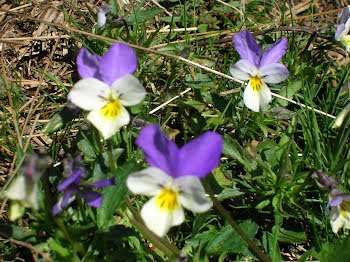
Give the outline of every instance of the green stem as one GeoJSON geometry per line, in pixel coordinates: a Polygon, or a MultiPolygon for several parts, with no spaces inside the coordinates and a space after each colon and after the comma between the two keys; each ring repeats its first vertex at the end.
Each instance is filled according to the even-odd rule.
{"type": "Polygon", "coordinates": [[[71,238],[69,233],[64,224],[58,217],[54,217],[54,220],[55,222],[63,233],[66,239],[69,241],[73,248],[76,253],[77,251],[80,255],[84,256],[86,252],[83,247],[79,243],[75,241],[71,238]]]}
{"type": "Polygon", "coordinates": [[[128,196],[125,197],[125,202],[128,208],[132,214],[132,217],[129,217],[130,221],[144,237],[158,248],[164,252],[168,257],[173,258],[181,258],[181,252],[166,239],[160,237],[156,235],[145,226],[141,217],[137,210],[133,207],[130,200],[128,196]]]}
{"type": "Polygon", "coordinates": [[[80,196],[78,195],[77,194],[76,198],[78,205],[80,209],[80,211],[82,215],[84,221],[87,221],[87,217],[85,213],[85,210],[83,202],[80,196]]]}
{"type": "Polygon", "coordinates": [[[108,138],[107,143],[107,149],[109,161],[111,172],[113,173],[115,170],[116,169],[115,164],[113,157],[112,144],[110,140],[108,138]]]}
{"type": "Polygon", "coordinates": [[[204,180],[202,180],[202,183],[207,192],[214,203],[214,205],[219,212],[239,234],[246,242],[251,249],[260,257],[261,261],[266,262],[271,262],[271,261],[259,247],[246,235],[232,218],[228,212],[216,198],[213,193],[208,183],[204,180]]]}
{"type": "Polygon", "coordinates": [[[91,135],[95,136],[100,153],[101,155],[104,151],[104,149],[100,139],[101,139],[98,131],[95,127],[91,126],[91,129],[89,130],[93,130],[93,133],[91,135]]]}

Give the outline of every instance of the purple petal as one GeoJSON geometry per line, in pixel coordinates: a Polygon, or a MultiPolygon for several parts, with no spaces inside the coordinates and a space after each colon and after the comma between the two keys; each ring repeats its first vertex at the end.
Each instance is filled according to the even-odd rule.
{"type": "Polygon", "coordinates": [[[337,27],[335,35],[335,39],[336,41],[340,41],[341,34],[342,34],[345,29],[345,24],[341,24],[337,27]]]}
{"type": "Polygon", "coordinates": [[[119,43],[114,43],[106,53],[101,59],[99,65],[99,74],[98,79],[104,82],[110,86],[114,81],[123,76],[127,74],[132,74],[136,70],[137,64],[137,58],[135,53],[132,48],[125,44],[119,43]]]}
{"type": "Polygon", "coordinates": [[[260,67],[271,64],[277,63],[286,52],[287,50],[288,42],[287,44],[287,40],[284,36],[283,38],[279,40],[276,42],[263,53],[259,66],[260,67]]]}
{"type": "Polygon", "coordinates": [[[187,175],[195,176],[201,178],[207,175],[213,169],[219,165],[220,161],[220,157],[223,145],[222,137],[216,133],[208,131],[199,137],[195,139],[183,146],[180,150],[180,158],[179,160],[177,176],[189,176],[187,175]]]}
{"type": "Polygon", "coordinates": [[[101,203],[103,199],[103,195],[99,194],[99,193],[87,190],[78,190],[79,193],[84,199],[88,205],[93,207],[98,208],[101,206],[101,203]]]}
{"type": "Polygon", "coordinates": [[[68,205],[75,200],[75,195],[71,195],[74,194],[77,190],[75,189],[70,189],[72,190],[67,190],[64,194],[62,198],[61,205],[60,205],[62,209],[68,205]]]}
{"type": "Polygon", "coordinates": [[[260,57],[261,50],[257,43],[254,39],[250,32],[248,30],[244,30],[239,33],[235,34],[233,37],[233,41],[235,48],[240,55],[242,59],[243,59],[247,60],[253,64],[253,65],[258,66],[260,57]]]}
{"type": "Polygon", "coordinates": [[[349,6],[348,6],[344,8],[343,8],[339,14],[338,18],[338,22],[341,24],[345,24],[347,20],[349,17],[349,6]]]}
{"type": "Polygon", "coordinates": [[[54,216],[61,212],[62,210],[61,206],[60,208],[60,204],[58,201],[53,207],[51,211],[54,216]]]}
{"type": "Polygon", "coordinates": [[[150,166],[159,168],[169,175],[176,176],[176,172],[178,163],[179,150],[177,146],[174,142],[170,140],[163,134],[159,125],[150,125],[142,129],[135,143],[144,151],[146,159],[150,166]]]}
{"type": "Polygon", "coordinates": [[[102,57],[95,55],[91,54],[86,48],[81,48],[76,61],[79,75],[83,78],[93,78],[91,77],[97,78],[98,74],[99,64],[102,57]]]}
{"type": "Polygon", "coordinates": [[[343,199],[343,197],[341,196],[337,196],[333,198],[332,199],[329,203],[330,206],[338,206],[342,203],[343,199]]]}
{"type": "Polygon", "coordinates": [[[64,190],[65,190],[70,187],[73,188],[78,186],[80,182],[80,177],[83,171],[84,170],[80,168],[77,170],[69,177],[59,185],[57,187],[58,191],[60,192],[64,190]]]}
{"type": "Polygon", "coordinates": [[[94,185],[96,187],[101,188],[106,186],[115,185],[115,179],[113,178],[111,179],[106,179],[95,182],[94,185]]]}

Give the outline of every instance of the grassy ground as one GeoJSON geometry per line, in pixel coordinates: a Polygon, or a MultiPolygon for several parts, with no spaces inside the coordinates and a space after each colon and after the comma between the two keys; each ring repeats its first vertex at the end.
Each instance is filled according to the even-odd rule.
{"type": "MultiPolygon", "coordinates": [[[[107,158],[107,145],[104,141],[101,148],[92,128],[82,113],[55,132],[46,135],[43,131],[45,124],[66,105],[68,91],[80,79],[75,64],[76,55],[82,46],[99,55],[103,55],[114,40],[132,44],[138,57],[138,68],[135,75],[147,90],[147,95],[142,104],[131,108],[133,121],[110,140],[111,147],[125,149],[116,160],[118,177],[120,181],[135,167],[130,167],[130,160],[136,160],[138,168],[147,166],[142,151],[133,143],[142,127],[149,123],[160,124],[171,139],[182,145],[208,130],[214,130],[224,137],[224,148],[220,165],[206,180],[222,205],[246,233],[273,261],[329,260],[336,254],[340,261],[347,261],[349,243],[347,230],[333,233],[325,212],[328,197],[318,186],[313,176],[314,170],[321,170],[338,180],[344,193],[349,193],[349,170],[348,121],[339,129],[332,129],[335,118],[349,102],[349,55],[334,38],[337,16],[344,3],[340,1],[313,1],[289,2],[284,5],[277,1],[178,1],[174,0],[152,1],[111,1],[113,18],[122,17],[125,22],[111,21],[103,28],[96,27],[96,14],[103,1],[2,1],[1,11],[9,10],[14,13],[1,13],[1,60],[0,115],[1,119],[0,140],[0,179],[4,190],[12,176],[16,175],[26,153],[45,151],[50,157],[50,167],[40,186],[40,210],[28,210],[23,218],[11,223],[8,218],[8,199],[3,199],[1,207],[0,246],[0,259],[7,261],[11,260],[38,261],[42,259],[60,261],[160,261],[168,259],[168,255],[148,241],[131,224],[123,198],[127,191],[125,184],[114,200],[118,202],[117,208],[111,211],[111,218],[103,220],[101,212],[75,204],[57,218],[51,217],[50,208],[57,197],[56,187],[61,179],[63,158],[82,150],[84,156],[84,166],[95,179],[111,174],[109,166],[100,164],[107,158]],[[275,97],[263,112],[253,112],[245,107],[242,98],[244,84],[234,81],[230,75],[229,67],[240,59],[232,43],[232,35],[247,28],[265,48],[284,36],[288,38],[288,51],[281,61],[289,69],[290,75],[285,82],[269,86],[273,92],[292,101],[275,97]],[[44,183],[49,187],[44,194],[44,183]]],[[[166,238],[191,261],[255,261],[257,256],[214,208],[203,214],[186,213],[186,221],[179,227],[172,228],[166,238]]],[[[134,207],[140,208],[147,198],[131,195],[134,207]]]]}

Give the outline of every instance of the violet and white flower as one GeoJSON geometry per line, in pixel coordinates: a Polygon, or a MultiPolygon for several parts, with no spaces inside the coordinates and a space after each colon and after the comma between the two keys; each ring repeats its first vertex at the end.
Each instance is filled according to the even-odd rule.
{"type": "Polygon", "coordinates": [[[326,211],[326,214],[329,215],[331,225],[333,233],[337,233],[340,228],[349,229],[350,229],[350,195],[348,194],[341,194],[337,195],[330,195],[329,200],[326,211]]]}
{"type": "Polygon", "coordinates": [[[23,216],[25,208],[31,208],[37,210],[39,206],[37,194],[38,194],[38,187],[37,183],[44,171],[48,166],[49,158],[46,156],[36,154],[32,154],[26,157],[19,171],[20,174],[12,181],[7,190],[4,192],[4,196],[11,200],[10,208],[9,213],[9,218],[13,221],[23,216]]]}
{"type": "Polygon", "coordinates": [[[160,236],[164,236],[172,226],[180,225],[184,220],[184,212],[183,207],[194,212],[205,212],[211,208],[212,203],[206,195],[200,179],[204,177],[213,169],[219,165],[223,143],[220,135],[209,131],[188,143],[179,149],[175,143],[167,138],[162,132],[160,126],[155,125],[144,127],[136,141],[137,145],[144,151],[146,159],[151,167],[135,173],[130,174],[127,180],[127,185],[130,191],[136,194],[148,195],[152,197],[142,208],[141,215],[146,225],[155,233],[160,236]]]}
{"type": "Polygon", "coordinates": [[[241,55],[241,60],[240,60],[230,67],[230,71],[233,77],[245,81],[249,81],[244,91],[243,97],[245,105],[250,109],[256,112],[262,111],[271,100],[271,92],[266,83],[276,84],[284,81],[289,75],[288,69],[282,63],[277,63],[286,52],[287,50],[287,39],[284,37],[276,42],[261,55],[261,49],[248,30],[244,30],[233,36],[233,42],[237,51],[241,55]]]}
{"type": "Polygon", "coordinates": [[[112,10],[112,9],[111,5],[107,4],[100,6],[98,13],[97,14],[97,24],[99,28],[103,27],[106,23],[107,19],[106,14],[112,10]]]}
{"type": "Polygon", "coordinates": [[[337,27],[335,35],[335,39],[336,41],[340,41],[341,43],[345,48],[348,53],[350,50],[350,37],[349,33],[350,27],[350,21],[349,16],[350,10],[350,6],[347,6],[340,12],[338,20],[339,24],[337,27]]]}
{"type": "Polygon", "coordinates": [[[103,57],[91,54],[87,49],[82,48],[79,53],[77,59],[78,72],[83,79],[77,82],[69,93],[68,98],[72,103],[85,110],[90,111],[87,118],[102,134],[105,139],[109,138],[117,132],[122,126],[127,125],[130,121],[130,117],[128,112],[124,106],[131,106],[140,103],[146,95],[146,91],[137,78],[131,75],[136,69],[137,65],[137,58],[135,53],[132,48],[127,45],[119,43],[114,43],[103,57]]]}
{"type": "Polygon", "coordinates": [[[71,203],[76,199],[76,194],[79,194],[86,202],[90,206],[97,208],[99,208],[103,199],[103,195],[91,190],[94,188],[101,188],[107,186],[114,185],[115,183],[114,178],[101,180],[97,182],[89,184],[82,184],[80,179],[84,178],[84,172],[80,164],[81,158],[79,154],[74,160],[72,159],[65,163],[65,174],[70,176],[57,187],[59,192],[65,191],[63,195],[54,206],[52,210],[53,215],[57,215],[63,208],[67,206],[71,203]]]}

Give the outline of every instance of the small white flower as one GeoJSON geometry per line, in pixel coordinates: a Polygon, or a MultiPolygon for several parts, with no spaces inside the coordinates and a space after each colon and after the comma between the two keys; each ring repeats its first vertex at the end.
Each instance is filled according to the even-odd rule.
{"type": "Polygon", "coordinates": [[[146,94],[145,90],[138,79],[128,74],[123,77],[118,79],[110,86],[103,82],[95,78],[88,78],[78,81],[74,86],[69,95],[70,101],[81,108],[90,111],[87,118],[102,134],[105,140],[113,135],[123,126],[128,124],[130,120],[130,117],[128,112],[124,106],[131,106],[140,103],[146,94]]]}
{"type": "Polygon", "coordinates": [[[248,30],[244,30],[233,36],[233,42],[237,51],[241,55],[241,60],[240,60],[230,67],[230,71],[231,75],[238,79],[245,81],[249,81],[244,91],[243,98],[245,105],[250,109],[256,112],[263,110],[268,105],[271,100],[271,92],[266,83],[276,84],[284,81],[289,75],[288,69],[282,64],[278,62],[282,56],[286,53],[287,47],[287,39],[284,37],[275,43],[263,53],[261,55],[261,49],[248,30]]]}
{"type": "Polygon", "coordinates": [[[330,223],[331,223],[332,231],[336,234],[340,228],[349,229],[350,229],[350,195],[348,195],[342,194],[344,195],[340,195],[333,197],[331,195],[329,203],[327,207],[326,213],[329,213],[330,223]],[[329,211],[329,207],[331,207],[330,213],[329,211]]]}
{"type": "Polygon", "coordinates": [[[76,83],[67,97],[72,103],[81,108],[90,112],[87,118],[103,135],[105,139],[109,138],[115,134],[121,127],[128,124],[130,120],[130,116],[124,106],[131,106],[140,103],[146,95],[146,91],[137,78],[131,75],[136,69],[137,65],[137,58],[135,53],[132,48],[125,44],[115,42],[103,56],[93,55],[87,49],[82,48],[77,57],[77,65],[79,74],[83,79],[76,83]]]}
{"type": "Polygon", "coordinates": [[[206,195],[203,187],[198,177],[192,176],[184,176],[175,178],[163,172],[160,168],[150,167],[139,172],[133,173],[127,178],[127,186],[133,193],[138,194],[153,196],[143,207],[141,211],[141,216],[148,228],[149,228],[155,233],[160,236],[164,236],[172,226],[180,225],[184,220],[184,212],[183,207],[194,212],[204,212],[210,209],[212,205],[212,203],[206,195]]]}

